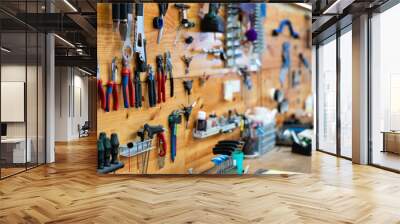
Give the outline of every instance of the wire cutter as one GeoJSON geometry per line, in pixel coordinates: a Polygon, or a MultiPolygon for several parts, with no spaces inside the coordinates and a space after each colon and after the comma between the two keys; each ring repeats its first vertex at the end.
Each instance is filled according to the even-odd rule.
{"type": "Polygon", "coordinates": [[[111,101],[111,96],[112,94],[113,102],[113,109],[114,111],[118,110],[119,107],[118,94],[116,79],[117,67],[116,62],[116,58],[114,57],[112,61],[111,70],[111,80],[107,83],[106,98],[106,106],[105,111],[108,112],[112,109],[110,107],[111,101]]]}
{"type": "Polygon", "coordinates": [[[165,88],[166,80],[166,76],[163,64],[163,59],[162,55],[158,55],[156,56],[157,74],[157,89],[158,103],[165,102],[166,102],[166,92],[165,88]]]}

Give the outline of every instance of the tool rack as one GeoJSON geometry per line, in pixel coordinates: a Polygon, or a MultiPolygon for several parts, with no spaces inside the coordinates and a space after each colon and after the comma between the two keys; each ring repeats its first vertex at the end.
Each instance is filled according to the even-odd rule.
{"type": "Polygon", "coordinates": [[[150,151],[155,148],[152,145],[152,139],[148,139],[144,141],[139,141],[133,142],[133,147],[129,149],[127,145],[123,145],[119,147],[120,156],[127,157],[133,157],[146,152],[150,151]]]}
{"type": "Polygon", "coordinates": [[[240,119],[241,118],[235,118],[233,122],[232,123],[228,123],[221,125],[215,126],[217,127],[208,128],[207,131],[197,131],[195,128],[193,132],[193,137],[197,139],[202,139],[210,137],[214,135],[231,132],[232,131],[238,127],[239,127],[240,119]]]}

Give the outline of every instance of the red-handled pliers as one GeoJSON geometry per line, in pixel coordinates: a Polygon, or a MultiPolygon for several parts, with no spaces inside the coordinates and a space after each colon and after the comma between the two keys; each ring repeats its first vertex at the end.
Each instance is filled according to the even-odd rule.
{"type": "Polygon", "coordinates": [[[118,90],[117,89],[116,77],[117,69],[116,58],[114,57],[112,61],[111,72],[111,80],[107,83],[106,100],[106,109],[105,107],[106,112],[109,112],[111,110],[110,107],[111,101],[111,96],[112,94],[113,102],[113,110],[118,110],[119,106],[118,90]]]}
{"type": "Polygon", "coordinates": [[[166,92],[165,88],[166,82],[166,76],[163,64],[163,59],[162,55],[158,55],[156,56],[157,74],[157,95],[158,103],[165,102],[166,102],[166,92]]]}

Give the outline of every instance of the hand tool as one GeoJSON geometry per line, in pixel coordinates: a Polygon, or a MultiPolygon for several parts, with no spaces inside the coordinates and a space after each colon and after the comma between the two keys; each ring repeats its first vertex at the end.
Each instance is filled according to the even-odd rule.
{"type": "Polygon", "coordinates": [[[306,69],[310,69],[309,63],[307,59],[306,59],[302,53],[299,53],[299,58],[302,64],[303,64],[306,69]]]}
{"type": "MultiPolygon", "coordinates": [[[[147,124],[144,125],[144,130],[147,132],[148,138],[153,139],[154,135],[157,135],[157,139],[158,143],[157,145],[160,151],[159,152],[159,158],[158,163],[159,161],[159,166],[161,169],[164,165],[164,159],[160,160],[160,157],[165,157],[167,145],[164,133],[165,130],[163,126],[161,125],[152,126],[147,124]]],[[[147,151],[147,159],[146,164],[145,173],[147,173],[148,164],[150,151],[147,151]]]]}
{"type": "Polygon", "coordinates": [[[193,56],[188,56],[184,55],[183,57],[182,55],[182,59],[185,65],[185,73],[186,75],[189,74],[189,70],[190,64],[193,58],[193,56]]]}
{"type": "Polygon", "coordinates": [[[301,70],[296,69],[296,71],[295,69],[292,73],[290,84],[291,82],[291,87],[294,88],[298,86],[299,84],[300,86],[301,80],[301,70]]]}
{"type": "Polygon", "coordinates": [[[170,88],[170,97],[173,97],[174,95],[174,80],[172,70],[173,68],[171,59],[171,55],[169,51],[167,51],[166,53],[165,51],[164,58],[165,68],[165,72],[169,74],[170,88]]]}
{"type": "Polygon", "coordinates": [[[128,3],[122,4],[121,2],[120,7],[120,23],[119,28],[120,30],[121,40],[123,40],[122,53],[123,58],[127,61],[131,60],[133,54],[133,50],[131,42],[131,33],[133,17],[132,4],[128,3]]]}
{"type": "Polygon", "coordinates": [[[193,85],[193,80],[184,80],[183,83],[185,92],[188,94],[188,103],[190,102],[190,98],[191,92],[193,85]]]}
{"type": "Polygon", "coordinates": [[[113,102],[113,109],[114,111],[118,110],[119,106],[119,100],[117,87],[116,78],[117,71],[116,58],[114,57],[112,61],[111,72],[111,80],[107,83],[106,100],[106,107],[105,111],[108,112],[112,109],[110,107],[111,101],[111,96],[112,94],[113,102]]]}
{"type": "Polygon", "coordinates": [[[169,128],[170,132],[170,136],[171,160],[173,162],[175,161],[177,146],[177,134],[178,124],[181,124],[182,120],[181,113],[179,110],[175,110],[169,115],[168,120],[169,128]]]}
{"type": "Polygon", "coordinates": [[[119,13],[115,12],[119,17],[118,23],[119,21],[118,27],[120,35],[122,41],[125,41],[127,36],[127,30],[129,29],[128,8],[131,7],[128,3],[122,3],[117,7],[112,10],[116,10],[119,9],[119,13]]]}
{"type": "Polygon", "coordinates": [[[222,61],[226,61],[227,57],[223,48],[213,48],[209,49],[203,48],[202,51],[203,53],[215,56],[222,60],[222,61]]]}
{"type": "Polygon", "coordinates": [[[121,72],[122,88],[124,102],[124,106],[125,108],[134,107],[135,103],[135,98],[134,93],[132,80],[131,75],[131,71],[129,65],[129,60],[128,62],[124,57],[122,61],[123,65],[121,72]]]}
{"type": "Polygon", "coordinates": [[[118,135],[116,133],[112,133],[111,136],[111,140],[110,138],[112,148],[111,155],[112,159],[111,160],[111,164],[118,164],[118,152],[120,143],[119,142],[118,135]]]}
{"type": "Polygon", "coordinates": [[[281,21],[279,27],[273,30],[272,34],[273,36],[277,36],[281,33],[282,33],[285,27],[286,26],[287,26],[290,32],[290,34],[293,38],[297,39],[299,38],[299,34],[295,31],[290,20],[286,19],[282,20],[281,21]]]}
{"type": "Polygon", "coordinates": [[[136,65],[136,69],[140,72],[146,72],[147,68],[146,44],[146,42],[144,28],[144,8],[143,3],[136,3],[135,28],[135,38],[134,43],[135,41],[134,48],[136,65]]]}
{"type": "Polygon", "coordinates": [[[166,14],[168,7],[168,3],[158,3],[159,12],[159,16],[154,18],[153,21],[153,26],[154,28],[159,30],[158,33],[157,40],[157,44],[159,44],[161,40],[164,28],[164,17],[166,14]]]}
{"type": "Polygon", "coordinates": [[[284,92],[282,90],[278,89],[271,89],[270,91],[271,97],[274,101],[278,102],[278,103],[283,101],[284,97],[284,92]]]}
{"type": "Polygon", "coordinates": [[[99,169],[103,169],[104,167],[104,153],[105,149],[104,148],[103,141],[104,140],[100,139],[98,140],[97,141],[98,160],[98,164],[97,168],[99,169]]]}
{"type": "Polygon", "coordinates": [[[164,167],[165,161],[166,152],[167,148],[166,138],[164,132],[162,132],[157,134],[157,146],[159,150],[158,153],[158,164],[160,169],[164,167]]]}
{"type": "Polygon", "coordinates": [[[208,12],[201,21],[200,28],[201,32],[203,32],[224,33],[225,27],[224,21],[218,14],[219,9],[220,5],[219,3],[209,3],[209,10],[208,12]]]}
{"type": "Polygon", "coordinates": [[[177,32],[176,38],[174,42],[174,46],[175,46],[180,37],[181,30],[184,28],[189,29],[187,28],[191,28],[195,26],[195,23],[188,20],[188,15],[187,11],[190,7],[189,5],[181,3],[177,3],[173,6],[179,10],[180,16],[180,22],[178,27],[177,32]]]}
{"type": "Polygon", "coordinates": [[[106,137],[105,140],[106,141],[103,141],[104,146],[105,150],[104,157],[104,166],[107,167],[111,166],[111,160],[110,155],[111,157],[111,152],[112,148],[110,138],[106,137]]]}
{"type": "Polygon", "coordinates": [[[164,69],[163,63],[163,59],[162,55],[158,55],[156,56],[157,74],[157,95],[158,103],[165,102],[166,102],[165,83],[166,85],[166,75],[164,69]]]}
{"type": "Polygon", "coordinates": [[[201,87],[205,85],[206,81],[210,78],[210,75],[206,75],[206,73],[203,73],[203,76],[199,77],[200,85],[201,87]]]}
{"type": "MultiPolygon", "coordinates": [[[[153,139],[154,135],[156,135],[158,136],[164,132],[164,128],[162,125],[158,125],[152,126],[148,124],[145,124],[143,128],[138,131],[137,134],[140,138],[143,143],[146,139],[146,137],[149,139],[153,139]]],[[[148,150],[141,155],[142,165],[142,173],[147,173],[148,166],[149,160],[150,150],[148,150]]],[[[164,143],[165,143],[166,142],[164,137],[164,143]]],[[[166,148],[166,145],[164,144],[165,146],[166,148]]]]}
{"type": "Polygon", "coordinates": [[[136,69],[134,73],[134,77],[135,95],[135,108],[141,108],[142,106],[142,90],[140,76],[140,72],[137,70],[136,69]]]}
{"type": "Polygon", "coordinates": [[[194,106],[196,105],[196,100],[194,103],[188,106],[183,106],[182,110],[183,112],[184,117],[186,122],[186,129],[188,129],[188,125],[190,117],[192,111],[194,106]]]}
{"type": "Polygon", "coordinates": [[[282,63],[279,77],[281,85],[283,86],[287,75],[289,72],[291,62],[290,57],[290,43],[288,42],[284,42],[282,46],[282,63]]]}
{"type": "Polygon", "coordinates": [[[157,95],[156,97],[155,83],[155,79],[153,70],[151,66],[149,64],[148,69],[148,75],[147,79],[148,91],[149,102],[149,106],[152,107],[156,106],[157,100],[156,102],[157,95]]]}
{"type": "Polygon", "coordinates": [[[193,80],[184,80],[183,82],[184,88],[187,94],[190,95],[191,95],[191,92],[193,84],[193,80]]]}
{"type": "Polygon", "coordinates": [[[248,90],[251,90],[252,86],[252,82],[250,73],[249,72],[246,67],[239,69],[239,73],[242,75],[244,83],[248,90]]]}
{"type": "Polygon", "coordinates": [[[144,130],[147,134],[148,138],[152,139],[156,133],[157,134],[160,133],[164,131],[164,127],[161,125],[152,125],[154,126],[147,124],[144,125],[144,130]]]}
{"type": "Polygon", "coordinates": [[[116,33],[118,29],[119,31],[120,17],[120,4],[118,3],[112,3],[112,15],[113,25],[113,29],[116,33]]]}
{"type": "Polygon", "coordinates": [[[98,64],[97,66],[97,85],[98,93],[98,97],[100,101],[100,106],[103,110],[104,109],[106,108],[106,104],[105,93],[103,86],[102,81],[100,77],[100,69],[98,64]]]}
{"type": "Polygon", "coordinates": [[[278,112],[280,113],[284,113],[288,111],[289,109],[289,103],[287,99],[284,99],[283,101],[278,104],[278,112]]]}

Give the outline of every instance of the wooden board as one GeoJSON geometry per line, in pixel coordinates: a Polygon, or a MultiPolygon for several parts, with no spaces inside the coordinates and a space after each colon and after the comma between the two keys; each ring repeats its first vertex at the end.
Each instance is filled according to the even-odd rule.
{"type": "MultiPolygon", "coordinates": [[[[197,104],[193,110],[188,129],[185,128],[185,121],[178,129],[177,157],[173,164],[170,160],[170,150],[168,146],[164,169],[158,169],[156,151],[151,151],[148,173],[170,173],[185,174],[191,167],[195,173],[200,173],[212,167],[210,160],[213,156],[211,148],[218,140],[239,138],[239,132],[212,137],[202,140],[193,139],[191,135],[197,112],[201,109],[208,113],[215,112],[219,115],[226,114],[231,109],[235,109],[240,112],[257,105],[273,108],[277,106],[269,97],[269,89],[273,87],[279,87],[279,72],[281,64],[281,46],[284,41],[290,41],[297,50],[292,52],[292,65],[297,67],[299,63],[297,56],[300,51],[310,60],[311,50],[306,48],[305,35],[312,23],[304,18],[306,12],[301,9],[291,5],[277,4],[268,4],[268,15],[265,21],[265,34],[268,47],[262,59],[263,67],[261,72],[252,74],[253,88],[248,91],[242,83],[241,92],[235,96],[232,102],[223,101],[223,81],[242,79],[237,74],[223,67],[222,61],[203,54],[197,54],[192,49],[208,48],[222,45],[223,39],[214,39],[214,34],[199,33],[200,19],[198,15],[201,4],[190,4],[189,18],[196,23],[196,27],[187,31],[183,30],[178,44],[174,46],[179,19],[179,12],[171,4],[165,18],[165,27],[161,45],[156,43],[158,30],[153,29],[152,22],[153,18],[159,14],[157,4],[151,3],[146,3],[144,8],[145,14],[145,34],[147,41],[147,60],[155,69],[155,56],[169,50],[172,57],[175,80],[175,94],[173,98],[167,97],[167,102],[161,104],[154,108],[149,108],[147,101],[147,89],[143,82],[144,107],[140,109],[124,109],[122,103],[122,94],[120,94],[120,110],[107,113],[98,107],[98,133],[105,131],[108,135],[114,132],[118,133],[122,144],[135,139],[137,130],[147,123],[154,125],[160,124],[168,128],[167,117],[173,111],[196,100],[197,104]],[[296,40],[291,39],[286,32],[278,37],[271,37],[271,31],[279,25],[280,19],[288,18],[292,20],[295,28],[303,38],[296,40]],[[189,75],[194,81],[192,93],[189,100],[183,89],[182,81],[187,78],[184,72],[184,63],[180,58],[184,55],[195,55],[191,64],[189,75]],[[191,34],[195,40],[191,46],[186,46],[183,42],[183,38],[191,34]],[[199,78],[205,74],[210,76],[204,86],[200,86],[199,78]]],[[[111,61],[114,56],[119,58],[119,69],[121,56],[121,43],[119,34],[112,31],[111,4],[102,3],[97,5],[98,17],[98,55],[101,77],[104,83],[110,78],[111,61]]],[[[304,70],[301,84],[298,88],[286,91],[290,104],[290,113],[302,108],[306,98],[311,92],[311,75],[304,70]]],[[[137,157],[130,160],[124,160],[126,167],[117,173],[137,173],[137,157]]],[[[167,82],[167,93],[169,93],[169,83],[167,82]]],[[[142,82],[146,75],[142,72],[142,82]]],[[[167,140],[170,135],[167,131],[167,140]]]]}

